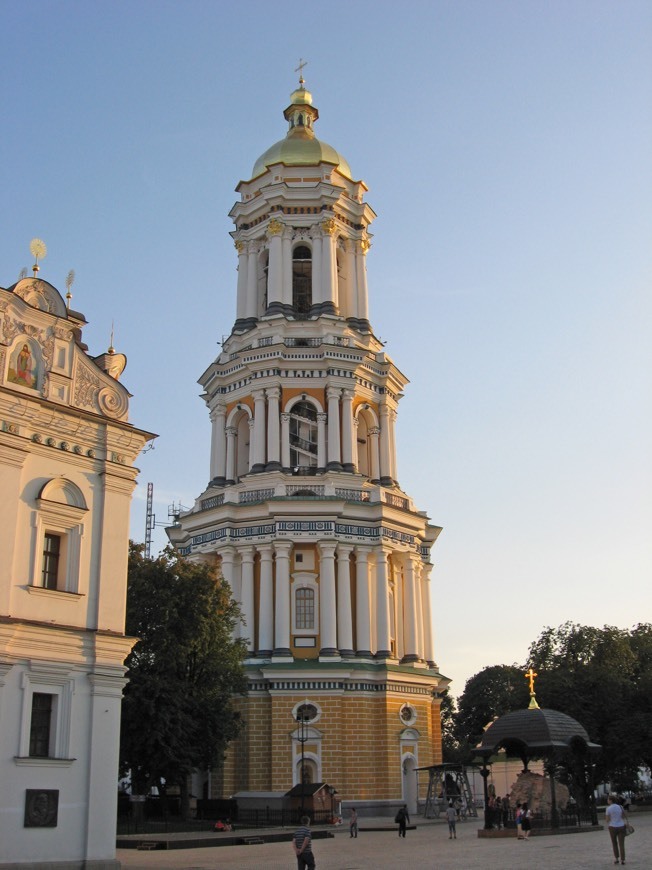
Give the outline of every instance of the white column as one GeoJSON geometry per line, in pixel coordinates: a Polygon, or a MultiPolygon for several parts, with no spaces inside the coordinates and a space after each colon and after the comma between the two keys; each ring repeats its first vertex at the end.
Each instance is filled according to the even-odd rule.
{"type": "Polygon", "coordinates": [[[258,265],[257,263],[259,242],[249,242],[247,248],[247,278],[246,301],[246,317],[251,318],[258,318],[257,289],[258,265]]]}
{"type": "MultiPolygon", "coordinates": [[[[249,431],[248,465],[248,471],[252,471],[255,459],[255,422],[253,417],[249,417],[247,424],[249,431]]],[[[244,449],[244,445],[243,447],[240,449],[244,449]]]]}
{"type": "Polygon", "coordinates": [[[260,545],[258,549],[260,556],[260,574],[258,622],[258,642],[257,655],[263,657],[271,657],[273,647],[274,611],[273,604],[273,576],[272,545],[260,545]]]}
{"type": "Polygon", "coordinates": [[[238,267],[237,292],[236,319],[243,319],[246,317],[247,307],[247,248],[246,243],[236,240],[235,245],[238,252],[238,267]]]}
{"type": "Polygon", "coordinates": [[[380,480],[382,485],[389,486],[393,483],[391,473],[390,444],[390,408],[384,404],[380,406],[380,480]]]}
{"type": "Polygon", "coordinates": [[[322,222],[322,229],[324,233],[322,245],[322,287],[321,302],[330,303],[335,311],[338,305],[336,279],[337,275],[335,237],[336,227],[334,220],[331,218],[322,222]]]}
{"type": "Polygon", "coordinates": [[[245,547],[239,550],[241,558],[241,614],[242,626],[240,636],[247,639],[247,650],[253,653],[255,646],[255,619],[254,596],[254,560],[255,552],[253,547],[245,547]]]}
{"type": "Polygon", "coordinates": [[[390,475],[393,481],[398,481],[397,467],[396,436],[395,438],[396,428],[397,413],[395,409],[391,409],[388,418],[390,439],[390,475]]]}
{"type": "Polygon", "coordinates": [[[377,647],[376,656],[380,658],[391,657],[390,639],[389,601],[388,558],[390,551],[381,546],[375,550],[376,556],[376,567],[377,611],[376,615],[377,647]]]}
{"type": "Polygon", "coordinates": [[[266,470],[279,470],[281,467],[280,456],[280,434],[279,403],[281,392],[280,387],[274,387],[266,390],[268,404],[267,409],[267,461],[266,470]]]}
{"type": "Polygon", "coordinates": [[[352,546],[337,545],[337,639],[340,654],[344,656],[352,656],[354,652],[353,647],[352,617],[351,596],[350,557],[352,546]]]}
{"type": "Polygon", "coordinates": [[[269,253],[268,272],[267,295],[267,303],[268,307],[275,302],[277,309],[282,303],[283,288],[282,251],[282,241],[281,234],[283,230],[283,225],[274,218],[269,222],[267,233],[269,240],[269,253]]]}
{"type": "Polygon", "coordinates": [[[326,427],[328,416],[327,414],[321,412],[317,414],[318,433],[317,434],[317,444],[318,448],[317,455],[317,465],[319,469],[324,469],[326,466],[326,427]]]}
{"type": "Polygon", "coordinates": [[[265,412],[266,408],[265,399],[265,393],[263,389],[252,390],[252,395],[254,399],[254,418],[253,441],[253,459],[252,472],[258,472],[263,471],[265,467],[265,412]]]}
{"type": "Polygon", "coordinates": [[[380,456],[379,441],[380,427],[374,427],[369,429],[371,469],[371,482],[380,483],[380,456]]]}
{"type": "Polygon", "coordinates": [[[417,599],[415,569],[412,554],[405,554],[404,561],[403,632],[403,640],[404,654],[401,661],[407,663],[413,662],[419,659],[417,643],[417,599]]]}
{"type": "Polygon", "coordinates": [[[430,667],[436,667],[434,653],[434,647],[432,625],[431,600],[431,573],[434,566],[430,563],[422,563],[421,580],[421,595],[423,614],[424,652],[424,657],[430,667]]]}
{"type": "Polygon", "coordinates": [[[361,240],[356,247],[356,274],[358,319],[368,320],[368,297],[365,256],[370,244],[367,240],[361,240]]]}
{"type": "Polygon", "coordinates": [[[286,227],[282,236],[282,301],[286,306],[291,307],[292,303],[292,230],[286,227]]]}
{"type": "Polygon", "coordinates": [[[327,468],[341,470],[340,435],[340,421],[339,400],[341,392],[340,388],[328,387],[326,391],[328,403],[328,457],[327,468]]]}
{"type": "Polygon", "coordinates": [[[340,314],[345,317],[352,317],[356,318],[358,316],[356,282],[355,257],[355,243],[350,239],[344,240],[344,248],[345,252],[344,259],[345,267],[344,272],[346,280],[345,285],[347,289],[347,293],[346,300],[340,299],[340,314]]]}
{"type": "Polygon", "coordinates": [[[342,462],[344,471],[354,472],[355,468],[356,452],[354,450],[353,425],[353,392],[345,388],[342,392],[342,462]]]}
{"type": "Polygon", "coordinates": [[[320,229],[315,227],[311,233],[312,243],[312,305],[319,304],[322,300],[322,237],[320,229]]]}
{"type": "Polygon", "coordinates": [[[371,653],[371,617],[369,571],[369,549],[364,547],[355,547],[356,561],[356,655],[360,657],[369,657],[371,653]]]}
{"type": "Polygon", "coordinates": [[[284,469],[290,469],[290,437],[289,439],[290,429],[289,425],[290,421],[290,415],[287,413],[283,413],[280,418],[281,420],[281,464],[284,469]]]}
{"type": "Polygon", "coordinates": [[[319,547],[320,555],[320,637],[321,641],[320,656],[338,656],[337,637],[335,569],[335,557],[336,543],[320,543],[319,547]]]}
{"type": "MultiPolygon", "coordinates": [[[[240,582],[236,582],[234,561],[235,559],[235,551],[232,547],[228,547],[221,550],[219,554],[221,559],[221,572],[224,579],[229,585],[231,589],[233,599],[240,604],[242,603],[241,598],[240,582]]],[[[242,623],[239,621],[234,630],[234,637],[244,636],[243,631],[242,623]]]]}
{"type": "Polygon", "coordinates": [[[291,611],[290,592],[290,577],[289,560],[291,548],[291,542],[277,542],[273,543],[276,556],[276,608],[275,631],[275,647],[273,652],[274,656],[286,657],[291,656],[290,643],[290,615],[291,611]]]}
{"type": "Polygon", "coordinates": [[[223,483],[226,476],[226,440],[225,425],[226,409],[223,403],[218,403],[211,412],[210,417],[212,422],[211,441],[211,456],[210,479],[223,483]]]}
{"type": "Polygon", "coordinates": [[[235,482],[236,437],[237,431],[235,427],[227,427],[225,431],[226,433],[227,446],[226,453],[226,477],[227,483],[231,482],[235,482]]]}

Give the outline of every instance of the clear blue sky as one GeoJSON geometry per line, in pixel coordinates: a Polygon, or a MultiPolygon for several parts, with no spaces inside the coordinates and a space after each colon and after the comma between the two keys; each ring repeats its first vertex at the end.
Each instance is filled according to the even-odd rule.
{"type": "Polygon", "coordinates": [[[3,54],[1,171],[0,284],[10,286],[30,263],[29,242],[36,235],[49,246],[40,274],[64,292],[67,272],[76,269],[73,305],[91,321],[84,334],[93,355],[105,350],[115,320],[115,346],[129,358],[122,380],[132,393],[131,422],[160,434],[155,449],[140,457],[141,479],[133,505],[133,537],[144,539],[146,482],[154,482],[157,519],[164,521],[171,501],[190,506],[208,481],[210,423],[196,383],[235,320],[236,255],[228,232],[236,182],[248,176],[258,155],[286,133],[282,112],[296,83],[298,57],[308,58],[305,77],[320,113],[318,135],[338,149],[369,187],[368,201],[378,214],[368,261],[371,323],[410,382],[399,408],[398,439],[400,484],[444,531],[433,552],[434,616],[437,660],[458,694],[469,677],[488,664],[521,662],[543,627],[568,621],[625,627],[652,619],[652,255],[652,4],[632,0],[577,2],[366,2],[94,2],[6,0],[0,7],[3,54]]]}

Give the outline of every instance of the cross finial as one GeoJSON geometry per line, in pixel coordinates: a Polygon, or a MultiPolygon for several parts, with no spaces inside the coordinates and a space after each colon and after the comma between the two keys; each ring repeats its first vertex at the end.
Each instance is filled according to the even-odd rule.
{"type": "Polygon", "coordinates": [[[532,667],[530,667],[529,671],[525,673],[525,677],[529,679],[530,687],[530,694],[533,695],[534,693],[534,678],[539,675],[534,671],[532,667]]]}
{"type": "Polygon", "coordinates": [[[304,84],[303,72],[303,68],[307,65],[307,61],[305,61],[300,57],[299,66],[294,70],[299,73],[299,83],[304,84]]]}

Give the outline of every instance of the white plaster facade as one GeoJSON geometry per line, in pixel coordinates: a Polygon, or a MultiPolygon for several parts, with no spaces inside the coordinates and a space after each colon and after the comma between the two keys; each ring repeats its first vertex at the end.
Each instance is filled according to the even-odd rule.
{"type": "Polygon", "coordinates": [[[0,867],[106,868],[120,866],[115,860],[117,771],[121,701],[125,670],[123,663],[135,640],[124,636],[130,501],[137,472],[133,462],[152,435],[128,423],[128,392],[117,380],[127,360],[112,350],[94,359],[80,340],[84,316],[67,308],[57,289],[39,278],[27,278],[0,290],[0,656],[0,867]]]}

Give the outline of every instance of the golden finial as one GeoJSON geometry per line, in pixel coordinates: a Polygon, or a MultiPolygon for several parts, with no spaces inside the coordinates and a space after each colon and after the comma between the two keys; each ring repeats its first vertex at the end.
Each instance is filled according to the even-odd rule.
{"type": "Polygon", "coordinates": [[[295,68],[295,72],[299,72],[299,84],[302,85],[304,84],[303,72],[303,68],[307,65],[307,61],[304,61],[301,57],[297,68],[295,68]]]}
{"type": "Polygon", "coordinates": [[[114,354],[115,352],[114,343],[113,345],[114,339],[114,322],[112,319],[111,333],[110,340],[110,344],[107,352],[110,354],[114,354]]]}
{"type": "Polygon", "coordinates": [[[35,258],[35,262],[32,268],[35,279],[39,271],[38,261],[40,257],[42,260],[47,254],[47,248],[44,242],[41,239],[35,238],[30,242],[30,251],[35,258]]]}
{"type": "Polygon", "coordinates": [[[75,278],[75,272],[71,269],[68,274],[65,281],[67,290],[66,296],[67,304],[67,308],[69,311],[71,301],[73,297],[71,290],[71,286],[73,285],[75,278]]]}
{"type": "Polygon", "coordinates": [[[532,669],[534,668],[530,667],[528,672],[523,675],[529,680],[530,688],[530,698],[529,709],[538,709],[539,707],[538,702],[537,704],[534,688],[534,679],[539,675],[532,669]]]}

